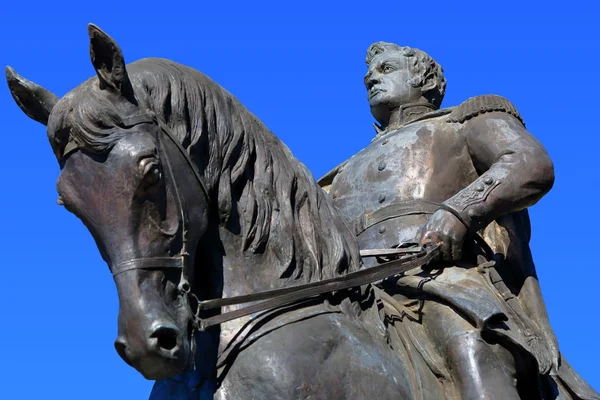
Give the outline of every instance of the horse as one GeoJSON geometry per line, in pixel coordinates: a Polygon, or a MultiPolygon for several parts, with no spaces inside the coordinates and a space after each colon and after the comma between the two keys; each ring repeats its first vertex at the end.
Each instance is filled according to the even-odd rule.
{"type": "Polygon", "coordinates": [[[114,346],[120,357],[147,379],[161,381],[192,371],[200,371],[200,379],[216,399],[385,399],[444,398],[442,389],[432,384],[424,394],[415,382],[428,379],[416,376],[408,355],[390,346],[384,321],[371,286],[365,285],[322,294],[219,323],[197,332],[197,318],[213,318],[240,309],[235,303],[212,311],[199,306],[208,299],[224,299],[331,279],[361,271],[361,259],[355,236],[306,167],[293,156],[290,150],[231,94],[198,70],[165,59],[147,58],[126,64],[121,50],[113,38],[91,23],[88,27],[91,61],[96,74],[60,98],[7,67],[6,75],[13,98],[26,115],[47,126],[47,134],[61,170],[57,183],[59,203],[81,220],[95,240],[100,253],[114,277],[119,299],[118,334],[114,346]]]}

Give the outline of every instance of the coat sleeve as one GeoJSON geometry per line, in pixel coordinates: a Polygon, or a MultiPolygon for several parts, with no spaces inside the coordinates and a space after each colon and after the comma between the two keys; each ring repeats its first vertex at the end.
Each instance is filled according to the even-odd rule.
{"type": "Polygon", "coordinates": [[[518,211],[533,205],[552,188],[554,181],[554,169],[553,164],[545,149],[526,129],[514,106],[504,98],[497,96],[482,96],[465,101],[450,116],[448,121],[461,124],[460,131],[466,142],[473,163],[479,175],[476,180],[443,203],[443,207],[458,216],[471,232],[479,231],[487,226],[490,222],[503,215],[518,211]]]}

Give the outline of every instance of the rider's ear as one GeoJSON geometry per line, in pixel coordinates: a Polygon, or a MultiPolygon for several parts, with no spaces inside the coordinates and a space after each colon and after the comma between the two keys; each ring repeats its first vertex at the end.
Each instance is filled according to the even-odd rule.
{"type": "Polygon", "coordinates": [[[443,98],[444,93],[444,82],[439,80],[435,74],[429,73],[424,79],[421,85],[421,91],[422,95],[426,97],[429,101],[438,106],[441,102],[443,98]]]}
{"type": "Polygon", "coordinates": [[[423,94],[428,93],[433,90],[439,91],[439,88],[437,87],[440,83],[440,82],[436,73],[432,70],[427,73],[423,78],[423,79],[421,83],[421,90],[423,94]]]}
{"type": "Polygon", "coordinates": [[[99,79],[100,89],[106,89],[122,95],[130,100],[134,100],[133,89],[126,69],[124,57],[121,50],[115,41],[108,35],[93,24],[88,24],[88,32],[90,40],[90,57],[99,79]]]}
{"type": "Polygon", "coordinates": [[[428,76],[425,81],[421,87],[422,92],[425,93],[426,93],[436,88],[437,83],[433,77],[432,76],[428,76]]]}
{"type": "Polygon", "coordinates": [[[50,113],[59,99],[56,95],[44,88],[24,78],[15,72],[11,67],[7,66],[5,72],[8,85],[13,98],[23,112],[32,119],[45,125],[47,125],[50,113]]]}

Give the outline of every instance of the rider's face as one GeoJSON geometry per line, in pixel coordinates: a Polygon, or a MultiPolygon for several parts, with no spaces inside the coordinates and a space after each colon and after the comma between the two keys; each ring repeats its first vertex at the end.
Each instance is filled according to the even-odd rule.
{"type": "Polygon", "coordinates": [[[421,92],[419,88],[414,87],[409,83],[414,76],[413,70],[409,64],[412,58],[404,56],[401,52],[395,51],[388,51],[375,56],[370,65],[367,73],[365,77],[365,84],[367,89],[370,106],[373,114],[378,121],[385,123],[391,112],[404,104],[412,103],[418,101],[421,96],[421,92]]]}

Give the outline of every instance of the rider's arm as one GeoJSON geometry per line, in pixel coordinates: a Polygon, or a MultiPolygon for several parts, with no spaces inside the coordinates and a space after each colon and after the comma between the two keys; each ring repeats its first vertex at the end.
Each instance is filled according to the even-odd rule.
{"type": "Polygon", "coordinates": [[[503,111],[493,111],[479,114],[462,122],[461,132],[466,142],[475,167],[480,175],[477,179],[444,203],[444,208],[450,208],[465,224],[473,232],[483,228],[493,220],[504,214],[520,210],[533,205],[552,188],[554,180],[554,171],[553,164],[545,149],[525,128],[519,117],[503,111]]]}

